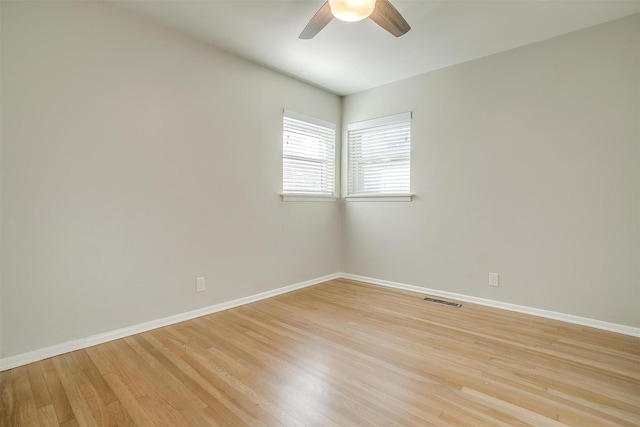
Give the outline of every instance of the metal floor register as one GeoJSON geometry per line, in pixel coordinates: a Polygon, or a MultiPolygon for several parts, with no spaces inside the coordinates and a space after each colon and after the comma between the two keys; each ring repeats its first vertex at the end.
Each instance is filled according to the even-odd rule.
{"type": "Polygon", "coordinates": [[[422,300],[426,301],[449,306],[456,308],[462,307],[461,306],[461,304],[453,302],[427,297],[426,297],[422,300]]]}

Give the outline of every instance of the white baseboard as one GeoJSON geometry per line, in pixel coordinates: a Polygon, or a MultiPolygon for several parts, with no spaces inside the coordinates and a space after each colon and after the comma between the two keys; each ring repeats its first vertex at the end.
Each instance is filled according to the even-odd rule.
{"type": "Polygon", "coordinates": [[[286,286],[254,295],[151,321],[55,345],[9,357],[0,359],[0,372],[6,370],[62,354],[166,326],[247,304],[338,278],[350,279],[387,287],[404,290],[467,302],[552,319],[627,335],[636,337],[640,337],[640,328],[617,324],[561,313],[480,298],[449,292],[346,273],[335,273],[329,275],[286,286]]]}
{"type": "Polygon", "coordinates": [[[345,273],[340,273],[339,276],[346,279],[355,280],[391,288],[405,290],[446,298],[512,311],[566,322],[599,329],[618,333],[636,337],[640,337],[640,328],[618,324],[567,314],[491,300],[438,290],[368,277],[345,273]]]}
{"type": "Polygon", "coordinates": [[[258,301],[341,277],[338,273],[333,274],[286,286],[254,295],[245,297],[199,309],[111,331],[31,351],[6,358],[0,359],[0,372],[6,370],[55,356],[125,337],[181,322],[258,301]]]}

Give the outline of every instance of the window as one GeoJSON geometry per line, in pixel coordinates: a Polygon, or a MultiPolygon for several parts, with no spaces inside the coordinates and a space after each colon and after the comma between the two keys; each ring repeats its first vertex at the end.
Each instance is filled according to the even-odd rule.
{"type": "Polygon", "coordinates": [[[317,196],[335,196],[335,125],[324,121],[308,117],[285,110],[283,120],[283,196],[290,195],[317,196]]]}
{"type": "Polygon", "coordinates": [[[411,112],[355,123],[348,125],[348,196],[394,196],[399,195],[410,196],[411,120],[411,112]]]}

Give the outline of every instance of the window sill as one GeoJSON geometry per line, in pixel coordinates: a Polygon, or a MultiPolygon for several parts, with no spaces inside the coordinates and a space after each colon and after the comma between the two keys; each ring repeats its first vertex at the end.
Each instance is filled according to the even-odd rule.
{"type": "Polygon", "coordinates": [[[338,198],[335,196],[324,195],[302,194],[281,194],[282,201],[287,202],[335,202],[338,198]]]}
{"type": "Polygon", "coordinates": [[[345,197],[346,201],[353,202],[351,201],[360,202],[411,202],[414,195],[412,194],[369,194],[365,195],[350,195],[345,197]]]}

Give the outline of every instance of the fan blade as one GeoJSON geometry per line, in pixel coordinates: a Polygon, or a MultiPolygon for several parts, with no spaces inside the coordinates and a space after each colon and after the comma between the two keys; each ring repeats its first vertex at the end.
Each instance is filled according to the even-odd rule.
{"type": "Polygon", "coordinates": [[[321,30],[333,19],[333,15],[330,8],[328,0],[326,1],[320,9],[316,13],[312,18],[304,29],[299,36],[300,39],[311,39],[321,30]]]}
{"type": "Polygon", "coordinates": [[[392,4],[387,0],[377,0],[375,8],[373,12],[370,16],[371,19],[384,29],[391,33],[393,35],[397,37],[401,36],[408,32],[411,28],[407,22],[392,4]]]}

